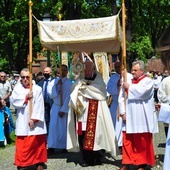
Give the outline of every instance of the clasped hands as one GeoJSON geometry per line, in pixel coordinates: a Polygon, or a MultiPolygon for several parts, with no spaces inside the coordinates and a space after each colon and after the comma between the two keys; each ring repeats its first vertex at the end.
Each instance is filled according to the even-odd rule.
{"type": "Polygon", "coordinates": [[[63,112],[58,112],[58,115],[62,118],[63,117],[65,113],[63,112]]]}

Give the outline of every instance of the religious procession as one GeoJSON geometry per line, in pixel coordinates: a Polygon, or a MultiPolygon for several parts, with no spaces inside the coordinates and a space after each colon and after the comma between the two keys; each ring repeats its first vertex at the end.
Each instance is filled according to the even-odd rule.
{"type": "MultiPolygon", "coordinates": [[[[44,20],[40,20],[38,15],[34,16],[34,4],[36,9],[37,3],[30,0],[28,2],[28,45],[27,49],[28,56],[24,59],[25,67],[15,67],[16,72],[13,72],[12,76],[2,67],[0,73],[0,149],[2,156],[0,160],[0,170],[40,170],[47,169],[51,170],[80,169],[151,170],[170,170],[170,145],[169,147],[170,133],[169,127],[170,121],[170,101],[169,92],[170,88],[169,84],[170,62],[170,37],[169,35],[170,27],[167,22],[162,32],[155,40],[155,57],[150,59],[137,56],[129,58],[127,53],[133,53],[128,48],[127,21],[128,11],[133,2],[121,1],[118,6],[118,0],[114,2],[115,7],[119,7],[113,15],[101,17],[96,17],[80,19],[62,19],[62,13],[65,6],[58,7],[58,20],[48,20],[47,12],[44,20]],[[43,51],[34,58],[34,22],[36,22],[39,42],[43,51]]],[[[50,6],[46,0],[42,0],[42,7],[50,6]]],[[[72,3],[76,7],[80,4],[72,3]]],[[[87,7],[90,3],[86,2],[87,7]]],[[[153,51],[149,52],[153,55],[153,51]]]]}

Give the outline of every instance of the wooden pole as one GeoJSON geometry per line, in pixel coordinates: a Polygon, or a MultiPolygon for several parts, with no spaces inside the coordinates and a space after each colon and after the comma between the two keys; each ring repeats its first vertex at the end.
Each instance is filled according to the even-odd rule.
{"type": "MultiPolygon", "coordinates": [[[[32,10],[33,2],[30,0],[29,0],[28,4],[29,8],[29,63],[30,77],[30,84],[29,82],[30,87],[30,91],[32,91],[32,10]]],[[[30,117],[32,113],[32,99],[30,99],[30,117]]]]}
{"type": "Polygon", "coordinates": [[[63,93],[62,80],[62,53],[60,50],[59,54],[60,58],[60,77],[61,81],[60,88],[60,105],[62,108],[63,102],[63,93]]]}
{"type": "MultiPolygon", "coordinates": [[[[61,52],[59,48],[60,65],[60,78],[62,82],[62,51],[61,52]]],[[[62,83],[60,85],[60,105],[62,108],[63,102],[63,90],[62,83]]],[[[62,14],[60,12],[61,8],[59,8],[59,13],[58,18],[60,22],[62,18],[62,14]]]]}
{"type": "Polygon", "coordinates": [[[123,78],[124,76],[124,81],[127,82],[127,70],[126,66],[127,68],[126,61],[126,11],[125,4],[124,0],[122,2],[122,29],[123,33],[122,31],[123,38],[122,47],[123,45],[122,50],[122,67],[124,67],[123,78]]]}

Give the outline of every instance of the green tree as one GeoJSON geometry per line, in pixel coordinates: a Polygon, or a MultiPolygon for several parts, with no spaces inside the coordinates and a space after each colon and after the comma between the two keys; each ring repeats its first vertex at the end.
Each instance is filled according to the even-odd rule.
{"type": "Polygon", "coordinates": [[[138,1],[134,0],[128,0],[128,12],[126,13],[131,14],[127,17],[131,17],[130,22],[127,23],[127,25],[132,25],[130,26],[131,32],[131,39],[128,39],[129,44],[129,48],[128,49],[131,55],[129,56],[130,60],[134,60],[136,58],[141,58],[145,61],[155,55],[155,49],[157,45],[158,40],[169,23],[169,17],[170,17],[168,12],[170,9],[170,1],[168,0],[151,0],[153,1],[146,0],[142,0],[138,1]],[[147,43],[148,50],[145,49],[147,43]]]}
{"type": "MultiPolygon", "coordinates": [[[[142,0],[138,1],[134,0],[125,0],[127,11],[126,10],[127,18],[127,27],[126,25],[127,32],[128,58],[129,62],[133,61],[136,58],[140,58],[145,61],[154,54],[154,49],[156,48],[157,42],[162,33],[169,23],[170,0],[142,0]]],[[[27,66],[28,46],[29,41],[28,12],[28,0],[0,0],[0,21],[1,25],[0,34],[0,69],[9,72],[9,70],[16,70],[20,71],[22,68],[27,66]]],[[[122,0],[69,0],[71,1],[63,0],[33,0],[33,6],[32,8],[34,16],[41,21],[43,16],[47,11],[51,14],[54,20],[58,20],[59,13],[62,13],[62,20],[90,18],[104,17],[116,14],[120,10],[121,6],[122,0]]],[[[37,21],[33,18],[33,55],[36,59],[36,53],[41,51],[42,47],[40,43],[37,28],[37,21]]],[[[121,18],[121,12],[120,14],[120,20],[121,18]]]]}

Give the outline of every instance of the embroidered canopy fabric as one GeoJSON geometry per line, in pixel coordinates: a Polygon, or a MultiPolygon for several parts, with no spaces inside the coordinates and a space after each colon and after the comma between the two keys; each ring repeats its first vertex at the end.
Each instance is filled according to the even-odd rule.
{"type": "Polygon", "coordinates": [[[38,27],[40,39],[42,46],[54,51],[60,50],[61,51],[79,51],[102,52],[114,52],[116,53],[120,51],[120,50],[122,35],[121,27],[120,26],[119,15],[115,15],[115,16],[106,17],[102,18],[88,19],[75,20],[59,21],[39,21],[38,19],[38,27]]]}

